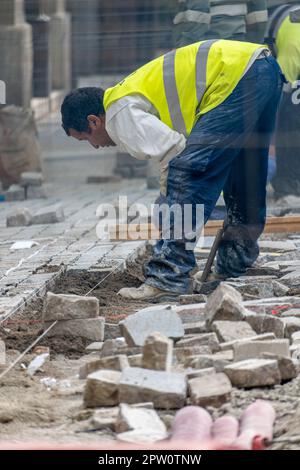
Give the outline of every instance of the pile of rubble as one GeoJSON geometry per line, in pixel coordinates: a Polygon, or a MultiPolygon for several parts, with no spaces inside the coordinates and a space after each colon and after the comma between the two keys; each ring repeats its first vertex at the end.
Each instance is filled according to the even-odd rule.
{"type": "MultiPolygon", "coordinates": [[[[79,371],[79,379],[85,381],[82,404],[87,408],[98,408],[92,417],[91,426],[97,429],[110,428],[116,433],[118,439],[133,442],[146,442],[164,439],[168,429],[155,410],[177,410],[187,405],[219,407],[230,401],[233,388],[271,387],[293,379],[300,373],[300,330],[300,310],[280,317],[271,313],[273,299],[265,299],[243,302],[242,294],[229,283],[223,283],[211,294],[206,303],[177,306],[157,306],[144,309],[128,317],[119,324],[121,336],[104,341],[105,326],[105,318],[99,315],[99,303],[97,298],[48,293],[44,307],[44,328],[52,336],[81,336],[93,342],[87,348],[87,359],[79,371]]],[[[5,346],[0,343],[0,363],[5,363],[5,346]]]]}

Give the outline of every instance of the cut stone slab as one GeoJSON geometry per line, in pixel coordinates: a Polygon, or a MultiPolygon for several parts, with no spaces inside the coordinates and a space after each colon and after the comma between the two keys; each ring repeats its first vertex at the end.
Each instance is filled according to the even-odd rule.
{"type": "Polygon", "coordinates": [[[138,367],[142,368],[142,364],[143,356],[142,354],[135,354],[137,355],[128,356],[128,362],[130,367],[138,367]]]}
{"type": "Polygon", "coordinates": [[[124,320],[119,323],[122,334],[125,338],[129,346],[143,346],[147,337],[154,332],[159,332],[172,339],[181,339],[184,335],[184,330],[182,322],[178,315],[170,309],[166,309],[164,310],[145,310],[129,316],[124,320]]]}
{"type": "Polygon", "coordinates": [[[246,315],[245,319],[250,325],[257,334],[261,334],[269,332],[273,332],[277,338],[284,338],[284,332],[285,326],[283,321],[279,318],[274,316],[268,315],[256,314],[246,315]]]}
{"type": "Polygon", "coordinates": [[[7,227],[11,227],[26,226],[30,225],[32,220],[32,215],[30,211],[26,208],[22,208],[24,209],[19,209],[15,211],[7,216],[6,223],[7,227]]]}
{"type": "Polygon", "coordinates": [[[282,320],[285,326],[285,337],[290,338],[293,333],[299,331],[300,329],[300,318],[291,316],[293,317],[282,317],[282,320]]]}
{"type": "Polygon", "coordinates": [[[269,282],[259,282],[254,284],[253,280],[253,284],[249,283],[241,284],[240,282],[232,283],[234,282],[229,283],[238,290],[242,295],[244,300],[250,300],[255,298],[259,299],[269,297],[275,295],[272,282],[268,281],[269,282]]]}
{"type": "Polygon", "coordinates": [[[0,367],[5,365],[6,363],[6,349],[5,342],[1,340],[0,341],[0,367]]]}
{"type": "Polygon", "coordinates": [[[200,377],[189,380],[188,385],[189,388],[190,402],[193,405],[207,407],[205,406],[210,406],[219,407],[230,400],[232,387],[230,381],[226,375],[222,373],[218,373],[214,374],[209,374],[203,377],[200,377]]]}
{"type": "Polygon", "coordinates": [[[197,304],[187,305],[179,307],[173,307],[175,308],[173,310],[177,313],[181,320],[185,327],[192,323],[199,322],[203,322],[205,321],[205,317],[204,312],[205,305],[206,304],[202,303],[201,304],[197,304]]]}
{"type": "Polygon", "coordinates": [[[174,348],[174,354],[177,361],[177,362],[181,363],[185,363],[185,362],[188,358],[192,356],[203,355],[208,355],[212,354],[212,350],[211,349],[207,344],[203,346],[179,347],[174,348]]]}
{"type": "Polygon", "coordinates": [[[185,335],[191,334],[195,335],[197,334],[206,333],[207,332],[206,323],[205,321],[200,321],[202,322],[198,322],[188,323],[184,324],[184,329],[185,335]]]}
{"type": "Polygon", "coordinates": [[[297,377],[299,373],[299,363],[291,358],[289,358],[275,354],[269,353],[263,353],[262,357],[266,359],[268,359],[277,360],[280,373],[282,381],[286,381],[291,380],[297,377]]]}
{"type": "Polygon", "coordinates": [[[154,370],[170,371],[172,363],[173,355],[173,341],[164,335],[158,332],[154,332],[148,336],[145,342],[143,347],[143,351],[142,368],[154,370]]]}
{"type": "Polygon", "coordinates": [[[215,333],[203,333],[205,334],[201,334],[193,336],[189,338],[184,338],[178,341],[175,346],[178,347],[183,347],[204,346],[209,346],[212,351],[219,351],[220,349],[219,342],[217,337],[215,333]]]}
{"type": "Polygon", "coordinates": [[[277,360],[264,359],[260,359],[250,359],[234,363],[225,367],[224,372],[229,378],[233,386],[240,388],[246,388],[270,386],[281,383],[281,377],[277,360]]]}
{"type": "Polygon", "coordinates": [[[96,297],[82,296],[66,294],[55,294],[48,291],[43,313],[43,320],[47,322],[58,320],[71,320],[78,319],[95,318],[99,317],[99,301],[96,297]]]}
{"type": "Polygon", "coordinates": [[[109,428],[110,429],[114,431],[119,412],[119,407],[113,407],[111,408],[105,408],[96,410],[93,415],[90,421],[91,427],[96,430],[100,430],[109,428]]]}
{"type": "Polygon", "coordinates": [[[47,194],[45,188],[42,186],[39,187],[35,186],[28,186],[27,189],[26,193],[27,199],[45,199],[47,198],[47,194]]]}
{"type": "Polygon", "coordinates": [[[199,303],[205,303],[207,300],[207,296],[203,294],[194,294],[192,295],[180,295],[179,298],[179,303],[182,305],[194,304],[199,303]]]}
{"type": "Polygon", "coordinates": [[[5,199],[7,202],[20,201],[24,201],[25,199],[25,190],[22,186],[18,185],[11,185],[5,194],[5,199]]]}
{"type": "Polygon", "coordinates": [[[221,320],[234,321],[240,321],[244,319],[245,309],[242,303],[242,297],[240,293],[231,286],[224,283],[221,283],[217,288],[210,296],[206,304],[205,309],[205,314],[208,327],[215,321],[221,320]]]}
{"type": "Polygon", "coordinates": [[[187,388],[186,380],[183,374],[161,371],[156,371],[140,368],[128,368],[123,370],[120,382],[120,402],[129,404],[138,403],[146,401],[150,401],[154,403],[155,408],[172,409],[181,408],[185,403],[187,388]]]}
{"type": "Polygon", "coordinates": [[[94,342],[90,344],[84,349],[88,352],[100,352],[102,349],[104,342],[94,342]]]}
{"type": "Polygon", "coordinates": [[[139,444],[142,445],[153,443],[162,440],[162,436],[161,432],[151,429],[147,430],[146,428],[145,428],[136,429],[131,431],[129,431],[122,433],[116,435],[117,440],[120,441],[130,443],[137,445],[139,444]]]}
{"type": "MultiPolygon", "coordinates": [[[[81,337],[91,341],[103,341],[104,337],[105,319],[104,317],[97,317],[99,318],[83,319],[73,320],[59,321],[47,334],[48,337],[61,336],[81,337]]],[[[44,322],[44,331],[53,323],[51,322],[44,322]]]]}
{"type": "Polygon", "coordinates": [[[23,172],[21,175],[21,185],[24,186],[41,186],[44,181],[44,180],[43,176],[41,172],[23,172]]]}
{"type": "Polygon", "coordinates": [[[238,321],[234,322],[230,321],[216,321],[211,326],[212,330],[216,333],[219,341],[222,342],[228,342],[244,338],[254,337],[256,333],[246,321],[238,321]]]}
{"type": "Polygon", "coordinates": [[[204,377],[208,375],[211,375],[216,373],[216,371],[214,367],[210,367],[212,368],[200,369],[196,369],[188,368],[186,371],[186,376],[187,380],[189,380],[195,378],[204,377]]]}
{"type": "Polygon", "coordinates": [[[267,352],[272,353],[286,357],[290,357],[289,344],[289,339],[277,339],[270,341],[251,341],[243,343],[238,344],[234,346],[234,361],[240,361],[252,358],[258,358],[262,356],[262,354],[267,352]]]}
{"type": "Polygon", "coordinates": [[[252,337],[242,339],[229,342],[220,343],[220,347],[221,351],[223,351],[232,350],[233,348],[236,344],[242,344],[249,341],[258,341],[271,340],[275,340],[276,338],[274,334],[275,333],[264,333],[266,334],[256,335],[252,337]]]}
{"type": "Polygon", "coordinates": [[[103,358],[97,359],[89,362],[80,367],[79,374],[79,379],[84,379],[90,374],[99,370],[106,369],[110,370],[121,371],[127,367],[129,367],[127,356],[123,355],[119,355],[115,356],[110,356],[103,358]]]}
{"type": "Polygon", "coordinates": [[[119,385],[121,376],[121,372],[106,370],[91,373],[87,378],[86,384],[84,392],[84,405],[87,407],[91,407],[114,406],[119,404],[119,385]]]}
{"type": "Polygon", "coordinates": [[[32,220],[32,224],[50,224],[62,222],[66,219],[65,218],[63,209],[61,205],[56,205],[54,206],[48,207],[40,209],[38,212],[33,215],[32,220]]]}
{"type": "Polygon", "coordinates": [[[300,362],[300,344],[294,344],[290,346],[290,353],[293,359],[294,359],[300,362]]]}
{"type": "Polygon", "coordinates": [[[167,436],[167,430],[165,425],[158,415],[154,409],[143,408],[121,403],[119,409],[119,414],[116,422],[115,429],[116,433],[124,433],[129,431],[138,430],[142,433],[149,432],[149,430],[151,434],[157,433],[157,439],[165,439],[167,436]]]}

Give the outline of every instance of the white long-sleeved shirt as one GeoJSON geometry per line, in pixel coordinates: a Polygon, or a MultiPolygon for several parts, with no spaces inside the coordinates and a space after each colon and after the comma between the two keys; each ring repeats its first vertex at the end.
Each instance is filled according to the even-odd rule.
{"type": "MultiPolygon", "coordinates": [[[[161,168],[161,191],[165,193],[169,161],[183,151],[186,145],[186,137],[178,132],[173,130],[159,119],[157,111],[153,105],[144,96],[137,94],[133,94],[124,97],[114,102],[108,109],[106,113],[106,129],[113,142],[123,151],[130,154],[137,159],[147,160],[152,159],[159,163],[161,168]]],[[[244,76],[256,59],[262,56],[263,51],[269,50],[266,48],[260,48],[255,52],[244,73],[244,76]]]]}

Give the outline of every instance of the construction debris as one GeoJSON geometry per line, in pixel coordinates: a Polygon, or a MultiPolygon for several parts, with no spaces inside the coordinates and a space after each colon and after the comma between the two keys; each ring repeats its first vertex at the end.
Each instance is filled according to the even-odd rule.
{"type": "Polygon", "coordinates": [[[128,359],[126,355],[119,355],[115,356],[109,356],[102,358],[93,360],[85,364],[80,368],[79,373],[79,379],[85,379],[89,375],[94,372],[105,369],[110,370],[121,371],[127,367],[129,367],[128,359]]]}
{"type": "MultiPolygon", "coordinates": [[[[119,433],[118,439],[128,441],[128,432],[135,431],[142,436],[142,442],[153,442],[157,440],[161,440],[167,438],[167,430],[165,425],[156,412],[152,409],[134,406],[122,403],[119,408],[119,412],[115,427],[116,432],[119,433]]],[[[130,435],[132,438],[132,433],[130,435]]]]}
{"type": "Polygon", "coordinates": [[[187,389],[186,380],[184,374],[161,371],[153,371],[148,369],[138,368],[129,368],[123,370],[120,382],[120,402],[131,404],[138,403],[145,401],[151,401],[156,408],[171,409],[181,408],[185,404],[187,389]]]}
{"type": "Polygon", "coordinates": [[[40,209],[40,210],[33,215],[32,220],[32,224],[52,224],[62,222],[65,220],[64,212],[62,207],[60,204],[53,206],[40,209]]]}
{"type": "Polygon", "coordinates": [[[122,334],[125,338],[129,346],[143,346],[150,333],[157,332],[161,333],[169,338],[176,339],[181,339],[184,335],[184,330],[182,322],[177,313],[170,309],[165,309],[161,310],[157,309],[145,309],[135,314],[131,315],[119,323],[122,334]]]}
{"type": "Polygon", "coordinates": [[[99,300],[95,297],[83,296],[60,294],[55,294],[51,292],[48,292],[46,298],[43,314],[43,320],[47,322],[59,320],[67,320],[95,318],[99,317],[99,300]]]}
{"type": "Polygon", "coordinates": [[[215,321],[219,320],[236,321],[243,321],[246,311],[245,307],[243,305],[243,300],[241,294],[228,284],[222,283],[220,285],[209,297],[205,307],[205,314],[208,327],[215,321]]]}
{"type": "Polygon", "coordinates": [[[237,321],[233,322],[229,321],[216,321],[212,324],[211,328],[217,335],[219,342],[228,342],[251,337],[255,336],[255,331],[251,327],[246,321],[237,321]]]}
{"type": "Polygon", "coordinates": [[[209,374],[205,376],[196,378],[190,379],[188,383],[190,398],[190,402],[192,405],[203,406],[211,406],[218,407],[230,400],[232,387],[230,381],[226,375],[222,373],[217,373],[215,374],[209,374]]]}
{"type": "Polygon", "coordinates": [[[256,358],[260,357],[264,352],[272,353],[286,357],[290,357],[289,345],[289,341],[286,339],[275,339],[277,340],[265,341],[251,341],[247,342],[239,343],[234,346],[234,359],[236,362],[252,358],[256,358]]]}
{"type": "Polygon", "coordinates": [[[230,380],[233,386],[240,388],[246,388],[259,387],[272,386],[281,382],[281,376],[277,361],[269,359],[249,359],[229,365],[224,368],[224,372],[230,380]]]}
{"type": "Polygon", "coordinates": [[[143,346],[142,365],[143,368],[148,369],[166,371],[170,372],[172,363],[173,355],[173,341],[168,338],[160,333],[156,332],[148,336],[143,346]]]}
{"type": "Polygon", "coordinates": [[[24,209],[18,209],[16,210],[12,213],[7,216],[6,223],[7,227],[11,227],[26,226],[30,225],[32,221],[32,215],[30,211],[26,208],[22,208],[24,209]]]}
{"type": "Polygon", "coordinates": [[[21,175],[21,183],[20,181],[21,186],[25,186],[25,187],[29,186],[33,186],[36,187],[41,186],[44,181],[44,180],[43,176],[41,172],[23,172],[21,175]]]}
{"type": "Polygon", "coordinates": [[[121,376],[121,372],[108,370],[102,370],[90,374],[87,378],[86,384],[84,392],[84,403],[86,407],[90,407],[113,406],[119,404],[119,385],[121,376]]]}

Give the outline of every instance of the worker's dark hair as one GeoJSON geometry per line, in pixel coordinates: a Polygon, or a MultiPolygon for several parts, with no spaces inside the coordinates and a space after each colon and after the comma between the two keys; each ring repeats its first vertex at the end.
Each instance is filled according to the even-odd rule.
{"type": "Polygon", "coordinates": [[[94,115],[98,116],[106,114],[103,105],[104,90],[96,87],[86,87],[82,88],[79,88],[72,91],[66,96],[61,107],[62,121],[62,126],[68,136],[71,128],[79,132],[89,132],[89,127],[87,119],[88,115],[94,115]]]}

